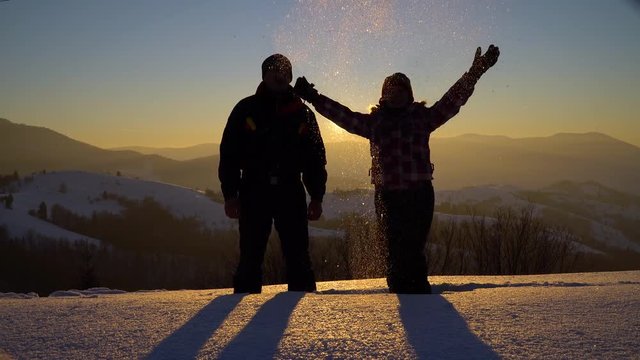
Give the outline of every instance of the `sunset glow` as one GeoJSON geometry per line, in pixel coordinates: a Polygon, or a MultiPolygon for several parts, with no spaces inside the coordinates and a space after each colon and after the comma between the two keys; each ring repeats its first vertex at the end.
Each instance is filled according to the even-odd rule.
{"type": "MultiPolygon", "coordinates": [[[[378,100],[383,77],[399,70],[412,79],[416,99],[432,104],[469,68],[476,47],[496,43],[502,51],[501,61],[478,83],[475,94],[457,118],[433,134],[444,138],[467,133],[498,134],[516,137],[545,136],[560,132],[601,132],[640,146],[640,123],[637,115],[640,51],[636,37],[640,30],[640,9],[630,1],[427,1],[320,1],[236,2],[100,1],[62,0],[53,2],[35,1],[6,1],[0,3],[0,43],[4,52],[0,61],[0,116],[14,122],[48,127],[82,141],[104,147],[132,145],[155,146],[181,146],[218,142],[229,112],[238,100],[253,93],[260,80],[260,63],[267,56],[278,51],[292,58],[295,77],[305,75],[320,91],[361,112],[378,100]]],[[[327,142],[355,139],[321,118],[323,136],[327,142]]]]}

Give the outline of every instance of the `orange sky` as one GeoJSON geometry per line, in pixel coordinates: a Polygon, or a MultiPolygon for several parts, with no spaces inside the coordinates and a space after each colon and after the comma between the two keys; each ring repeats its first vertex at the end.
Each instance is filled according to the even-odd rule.
{"type": "MultiPolygon", "coordinates": [[[[328,2],[320,0],[269,2],[243,2],[159,3],[148,0],[136,2],[87,2],[76,0],[59,0],[54,2],[0,2],[0,44],[3,50],[0,69],[0,116],[15,122],[48,127],[80,140],[104,147],[133,145],[167,147],[219,141],[228,114],[237,101],[253,93],[260,79],[260,63],[267,56],[278,51],[292,58],[295,76],[305,75],[320,91],[360,112],[377,102],[383,77],[400,70],[411,78],[416,99],[435,102],[470,66],[476,46],[500,45],[501,61],[481,79],[472,98],[457,116],[432,136],[454,136],[466,133],[497,134],[518,137],[545,136],[560,132],[601,132],[640,146],[640,122],[638,118],[640,45],[635,36],[640,32],[640,11],[629,1],[442,1],[408,1],[328,2]]],[[[319,119],[326,142],[353,139],[324,119],[319,119]]]]}

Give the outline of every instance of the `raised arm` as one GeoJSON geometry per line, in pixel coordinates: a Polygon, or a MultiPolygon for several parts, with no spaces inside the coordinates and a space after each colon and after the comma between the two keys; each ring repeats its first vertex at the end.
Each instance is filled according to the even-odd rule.
{"type": "Polygon", "coordinates": [[[371,137],[372,126],[371,115],[355,112],[351,110],[347,107],[333,100],[326,96],[319,94],[317,90],[303,77],[299,77],[295,83],[294,90],[298,96],[312,104],[319,113],[339,126],[349,132],[367,138],[371,137]]]}
{"type": "Polygon", "coordinates": [[[491,67],[497,62],[500,53],[498,48],[491,44],[485,54],[481,56],[481,47],[477,48],[472,66],[444,95],[444,96],[430,108],[432,112],[431,121],[432,130],[436,129],[458,113],[460,109],[467,101],[473,93],[475,85],[481,76],[491,67]]]}

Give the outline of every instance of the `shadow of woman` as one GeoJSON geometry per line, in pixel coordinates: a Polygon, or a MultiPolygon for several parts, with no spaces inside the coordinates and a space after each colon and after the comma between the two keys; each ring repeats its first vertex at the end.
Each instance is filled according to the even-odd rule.
{"type": "Polygon", "coordinates": [[[202,347],[213,334],[221,325],[234,308],[239,304],[243,297],[242,293],[235,295],[224,295],[217,297],[207,304],[186,323],[157,345],[149,355],[145,359],[191,359],[196,357],[202,347]]]}
{"type": "Polygon", "coordinates": [[[276,295],[261,306],[259,310],[249,323],[242,330],[221,352],[219,358],[223,359],[236,358],[274,358],[277,352],[279,343],[285,332],[290,318],[300,300],[304,297],[305,293],[301,292],[284,292],[276,295]]]}
{"type": "Polygon", "coordinates": [[[400,316],[405,329],[407,338],[418,358],[475,359],[497,359],[501,358],[489,346],[481,341],[468,327],[466,322],[453,306],[443,297],[439,295],[409,295],[399,294],[400,310],[400,316]]]}

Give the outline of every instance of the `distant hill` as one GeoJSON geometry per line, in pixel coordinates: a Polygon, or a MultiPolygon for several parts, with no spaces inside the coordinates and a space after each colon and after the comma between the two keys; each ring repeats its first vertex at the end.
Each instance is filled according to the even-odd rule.
{"type": "Polygon", "coordinates": [[[213,143],[207,143],[184,147],[171,147],[161,148],[151,147],[135,146],[112,148],[108,150],[122,151],[124,150],[133,151],[147,155],[159,155],[167,158],[181,161],[216,155],[219,153],[219,144],[213,143]]]}
{"type": "MultiPolygon", "coordinates": [[[[469,220],[472,215],[493,217],[497,210],[505,207],[514,209],[533,208],[536,214],[548,224],[569,230],[580,238],[585,251],[600,251],[606,253],[613,251],[629,251],[640,255],[640,229],[637,225],[640,221],[640,196],[618,191],[594,182],[581,182],[564,181],[532,190],[524,190],[514,186],[492,185],[466,187],[455,190],[435,190],[436,218],[445,221],[452,220],[451,216],[456,216],[456,221],[469,220]]],[[[338,218],[340,214],[357,213],[370,217],[374,217],[374,195],[372,190],[351,190],[328,194],[323,202],[325,210],[324,215],[329,218],[338,218]]]]}
{"type": "MultiPolygon", "coordinates": [[[[55,203],[62,206],[81,216],[91,217],[92,213],[104,212],[118,214],[122,213],[122,207],[112,199],[101,199],[103,192],[120,196],[130,200],[140,201],[149,196],[169,210],[174,216],[194,218],[200,224],[212,230],[228,230],[237,226],[237,222],[225,217],[223,204],[213,201],[203,194],[192,189],[168,184],[142,180],[126,177],[75,171],[60,171],[38,174],[31,179],[20,184],[13,184],[13,195],[15,199],[11,209],[6,209],[0,202],[0,226],[6,226],[11,236],[18,237],[26,236],[30,232],[55,238],[65,238],[69,240],[87,239],[86,235],[73,233],[28,214],[29,209],[37,209],[42,201],[51,208],[55,203]]],[[[326,237],[337,236],[334,231],[310,227],[311,236],[326,237]]],[[[98,243],[101,239],[88,239],[98,243]]]]}
{"type": "Polygon", "coordinates": [[[523,190],[509,186],[487,186],[469,187],[457,190],[445,190],[436,192],[436,210],[444,213],[485,215],[490,216],[500,207],[508,207],[519,208],[532,206],[536,212],[546,223],[568,229],[574,234],[580,236],[582,243],[590,248],[608,252],[614,249],[621,251],[632,251],[640,255],[640,230],[637,225],[640,221],[640,196],[618,191],[594,182],[581,182],[563,181],[534,190],[523,190]]]}
{"type": "Polygon", "coordinates": [[[432,159],[436,167],[434,184],[440,188],[453,189],[472,185],[505,184],[528,188],[536,188],[565,180],[582,182],[587,181],[594,181],[613,188],[635,194],[640,194],[640,148],[600,133],[572,134],[565,133],[546,137],[525,138],[517,139],[495,136],[467,135],[451,138],[435,138],[431,140],[432,159]]]}
{"type": "MultiPolygon", "coordinates": [[[[535,190],[524,190],[510,186],[485,186],[469,187],[457,190],[440,190],[436,192],[436,219],[443,223],[453,220],[457,222],[470,220],[470,215],[493,217],[497,209],[504,207],[515,209],[531,207],[546,224],[566,229],[578,237],[576,250],[589,254],[605,254],[617,258],[620,262],[638,258],[640,251],[640,229],[636,226],[640,218],[640,197],[614,190],[593,182],[580,183],[565,181],[535,190]]],[[[65,238],[69,240],[86,239],[86,234],[74,233],[29,215],[28,211],[38,209],[40,203],[44,201],[50,210],[56,203],[83,217],[91,217],[94,212],[122,214],[123,206],[112,199],[103,198],[103,192],[138,201],[150,196],[177,217],[192,218],[212,230],[226,230],[234,228],[238,224],[224,216],[223,205],[208,198],[201,192],[179,186],[125,177],[74,171],[59,171],[40,174],[11,186],[14,199],[12,209],[5,209],[0,202],[0,228],[4,225],[11,236],[22,237],[32,232],[54,238],[65,238]]],[[[335,232],[339,219],[348,214],[358,214],[372,218],[374,209],[373,192],[367,189],[328,193],[324,201],[323,220],[311,224],[310,231],[314,237],[332,238],[343,236],[335,232]]],[[[88,239],[97,243],[104,239],[88,239]]]]}
{"type": "Polygon", "coordinates": [[[3,118],[0,122],[0,174],[12,173],[17,170],[21,174],[27,174],[44,170],[78,170],[113,174],[120,172],[126,175],[148,179],[169,182],[185,186],[203,188],[214,188],[219,187],[217,180],[217,156],[187,161],[179,161],[156,155],[146,155],[126,150],[119,151],[107,150],[78,141],[46,128],[13,123],[3,118]]]}
{"type": "MultiPolygon", "coordinates": [[[[432,138],[430,146],[435,169],[434,186],[442,190],[494,184],[511,185],[527,189],[535,189],[565,180],[581,182],[594,181],[611,188],[640,196],[640,148],[600,133],[571,134],[564,133],[547,137],[511,138],[502,136],[466,135],[448,138],[432,138]]],[[[196,188],[218,190],[217,169],[219,158],[216,144],[204,144],[176,150],[186,157],[199,151],[207,156],[181,161],[154,154],[143,154],[130,150],[105,150],[73,139],[46,128],[15,124],[6,120],[0,120],[0,174],[7,174],[17,170],[22,174],[43,170],[78,170],[113,173],[120,171],[124,174],[196,188]]],[[[329,177],[328,190],[371,187],[368,173],[371,161],[368,142],[350,142],[326,143],[329,177]]],[[[160,152],[168,149],[155,149],[160,152]]],[[[144,151],[153,151],[147,147],[144,151]]]]}
{"type": "MultiPolygon", "coordinates": [[[[547,137],[521,138],[516,139],[502,136],[466,135],[448,138],[432,138],[430,142],[432,161],[435,165],[434,184],[437,189],[459,189],[464,187],[495,184],[510,185],[533,189],[566,180],[581,182],[594,181],[615,189],[634,194],[640,194],[640,148],[600,133],[570,134],[563,133],[547,137]]],[[[369,145],[365,142],[344,142],[326,144],[330,175],[339,176],[340,180],[332,184],[342,188],[348,188],[355,183],[364,186],[369,183],[368,172],[370,165],[369,145]]]]}

